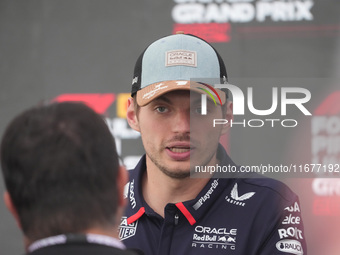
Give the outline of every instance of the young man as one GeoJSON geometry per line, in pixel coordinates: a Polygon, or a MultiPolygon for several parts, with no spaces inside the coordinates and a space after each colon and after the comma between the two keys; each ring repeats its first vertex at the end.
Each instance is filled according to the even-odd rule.
{"type": "Polygon", "coordinates": [[[4,195],[5,203],[16,220],[24,235],[25,248],[29,255],[68,254],[89,254],[104,255],[122,254],[131,255],[136,253],[125,250],[125,246],[118,240],[117,226],[125,204],[123,197],[124,184],[127,180],[127,174],[125,169],[120,167],[114,141],[111,134],[102,118],[91,109],[82,104],[70,103],[62,103],[33,108],[24,112],[15,118],[6,129],[1,144],[1,165],[7,190],[4,195]]]}
{"type": "Polygon", "coordinates": [[[193,35],[177,34],[162,38],[151,44],[142,54],[136,63],[131,96],[128,102],[127,118],[130,126],[139,132],[146,152],[134,170],[130,170],[130,180],[126,188],[129,202],[121,224],[121,238],[127,246],[141,249],[147,254],[161,255],[174,254],[235,254],[240,255],[306,254],[306,247],[298,197],[284,184],[275,180],[231,173],[217,178],[206,173],[190,176],[196,170],[195,166],[207,167],[219,165],[236,167],[219,142],[220,137],[228,130],[227,125],[212,126],[214,118],[232,119],[232,103],[228,101],[225,93],[218,89],[211,89],[212,100],[207,100],[206,105],[201,104],[201,97],[212,84],[201,83],[195,78],[208,79],[217,79],[222,83],[228,79],[223,60],[211,45],[193,35]],[[202,116],[203,108],[207,114],[202,116]],[[190,82],[194,77],[196,82],[190,82]]]}

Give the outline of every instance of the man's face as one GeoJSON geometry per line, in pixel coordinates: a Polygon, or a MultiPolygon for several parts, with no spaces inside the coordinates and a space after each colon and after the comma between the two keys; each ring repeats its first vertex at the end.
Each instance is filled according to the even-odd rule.
{"type": "Polygon", "coordinates": [[[190,169],[193,169],[196,165],[203,166],[210,164],[216,164],[216,153],[219,139],[225,128],[220,125],[213,127],[213,119],[219,119],[224,118],[220,104],[216,106],[209,99],[207,105],[208,115],[201,115],[201,95],[182,90],[172,91],[157,98],[147,105],[140,108],[136,119],[136,126],[132,127],[140,132],[145,150],[147,155],[147,167],[156,167],[169,177],[176,178],[185,178],[190,176],[190,169]]]}

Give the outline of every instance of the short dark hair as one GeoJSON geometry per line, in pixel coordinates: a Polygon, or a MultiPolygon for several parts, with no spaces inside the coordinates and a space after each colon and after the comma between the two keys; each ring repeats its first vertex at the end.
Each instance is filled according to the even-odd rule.
{"type": "Polygon", "coordinates": [[[1,164],[6,187],[17,211],[23,232],[30,240],[34,240],[63,233],[80,232],[92,227],[115,225],[118,198],[116,180],[119,167],[119,162],[113,137],[102,117],[83,104],[66,102],[36,107],[26,111],[15,118],[6,129],[1,145],[1,164]]]}
{"type": "Polygon", "coordinates": [[[140,106],[138,105],[136,97],[137,97],[136,94],[136,92],[132,97],[134,104],[134,110],[137,117],[138,119],[140,108],[140,106]]]}

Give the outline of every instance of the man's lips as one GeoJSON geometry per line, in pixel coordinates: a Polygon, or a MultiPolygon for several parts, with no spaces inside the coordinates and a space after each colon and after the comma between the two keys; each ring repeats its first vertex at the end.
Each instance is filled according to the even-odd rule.
{"type": "Polygon", "coordinates": [[[190,146],[189,148],[179,147],[168,147],[166,148],[175,153],[182,153],[190,151],[190,146]]]}
{"type": "Polygon", "coordinates": [[[191,147],[189,143],[178,143],[176,144],[171,144],[166,147],[167,154],[173,159],[176,160],[186,160],[190,158],[190,154],[193,148],[194,147],[191,147]]]}
{"type": "Polygon", "coordinates": [[[166,149],[167,149],[173,152],[177,153],[181,153],[190,151],[194,147],[188,142],[183,142],[177,141],[179,142],[174,142],[167,144],[166,149]]]}

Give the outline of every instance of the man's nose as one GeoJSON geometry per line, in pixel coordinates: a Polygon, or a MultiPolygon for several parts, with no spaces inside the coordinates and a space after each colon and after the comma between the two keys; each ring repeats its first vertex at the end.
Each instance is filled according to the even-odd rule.
{"type": "Polygon", "coordinates": [[[178,111],[176,114],[174,119],[172,123],[171,122],[172,128],[172,130],[177,133],[190,133],[190,111],[178,111]]]}

